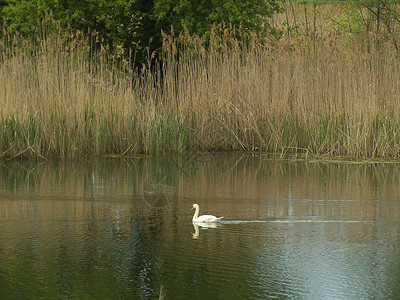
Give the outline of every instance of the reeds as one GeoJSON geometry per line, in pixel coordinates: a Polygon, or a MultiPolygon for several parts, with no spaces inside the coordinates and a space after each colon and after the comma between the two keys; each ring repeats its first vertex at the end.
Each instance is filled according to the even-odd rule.
{"type": "Polygon", "coordinates": [[[0,157],[64,157],[114,155],[132,155],[138,153],[158,153],[215,150],[254,150],[281,153],[305,153],[315,155],[339,155],[355,157],[373,157],[396,158],[400,153],[400,64],[396,53],[390,46],[380,45],[379,49],[368,52],[353,40],[350,45],[347,34],[332,30],[324,35],[286,37],[279,42],[248,36],[237,37],[224,32],[215,33],[215,39],[207,45],[199,38],[182,35],[178,45],[173,37],[165,35],[163,61],[150,71],[145,65],[141,71],[133,69],[132,62],[105,50],[93,51],[83,36],[71,36],[68,40],[49,35],[41,40],[36,47],[21,46],[21,40],[3,39],[0,51],[0,157]]]}

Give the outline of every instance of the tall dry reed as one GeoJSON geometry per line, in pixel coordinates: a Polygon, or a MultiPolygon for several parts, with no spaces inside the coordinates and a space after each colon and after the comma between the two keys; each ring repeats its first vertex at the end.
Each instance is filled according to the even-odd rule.
{"type": "Polygon", "coordinates": [[[185,35],[178,37],[181,42],[177,44],[172,36],[164,35],[164,52],[162,62],[150,71],[146,66],[140,72],[132,68],[132,63],[104,49],[93,52],[83,37],[71,35],[68,40],[50,36],[39,41],[37,46],[23,44],[21,39],[3,39],[0,49],[0,155],[4,157],[95,156],[111,154],[128,155],[139,153],[156,153],[213,150],[257,150],[281,153],[306,153],[314,155],[340,155],[356,157],[398,157],[400,152],[400,66],[398,58],[390,46],[381,46],[379,50],[366,52],[361,44],[349,43],[345,33],[333,30],[321,37],[302,35],[277,41],[261,40],[250,36],[239,38],[223,32],[216,34],[215,40],[206,46],[201,39],[185,35]]]}

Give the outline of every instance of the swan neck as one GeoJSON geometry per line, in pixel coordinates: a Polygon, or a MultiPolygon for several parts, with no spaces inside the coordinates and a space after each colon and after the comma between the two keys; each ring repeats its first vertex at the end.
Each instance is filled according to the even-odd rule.
{"type": "Polygon", "coordinates": [[[193,221],[198,217],[199,213],[199,206],[197,206],[195,207],[195,211],[192,221],[193,221]]]}

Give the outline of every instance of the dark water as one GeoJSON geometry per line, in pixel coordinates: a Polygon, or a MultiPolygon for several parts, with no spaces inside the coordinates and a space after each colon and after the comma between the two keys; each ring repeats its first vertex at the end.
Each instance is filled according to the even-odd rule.
{"type": "Polygon", "coordinates": [[[0,298],[5,299],[400,299],[400,294],[400,180],[399,164],[330,164],[272,160],[264,156],[218,155],[179,157],[87,160],[80,161],[0,162],[0,298]],[[200,212],[224,216],[224,221],[213,227],[194,227],[190,209],[193,203],[200,204],[200,212]]]}

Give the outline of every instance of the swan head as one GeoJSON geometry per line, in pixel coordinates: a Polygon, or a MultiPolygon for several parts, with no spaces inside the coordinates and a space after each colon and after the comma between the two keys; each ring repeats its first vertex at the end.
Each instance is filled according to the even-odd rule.
{"type": "Polygon", "coordinates": [[[199,208],[199,205],[197,204],[193,204],[191,210],[199,208]]]}

